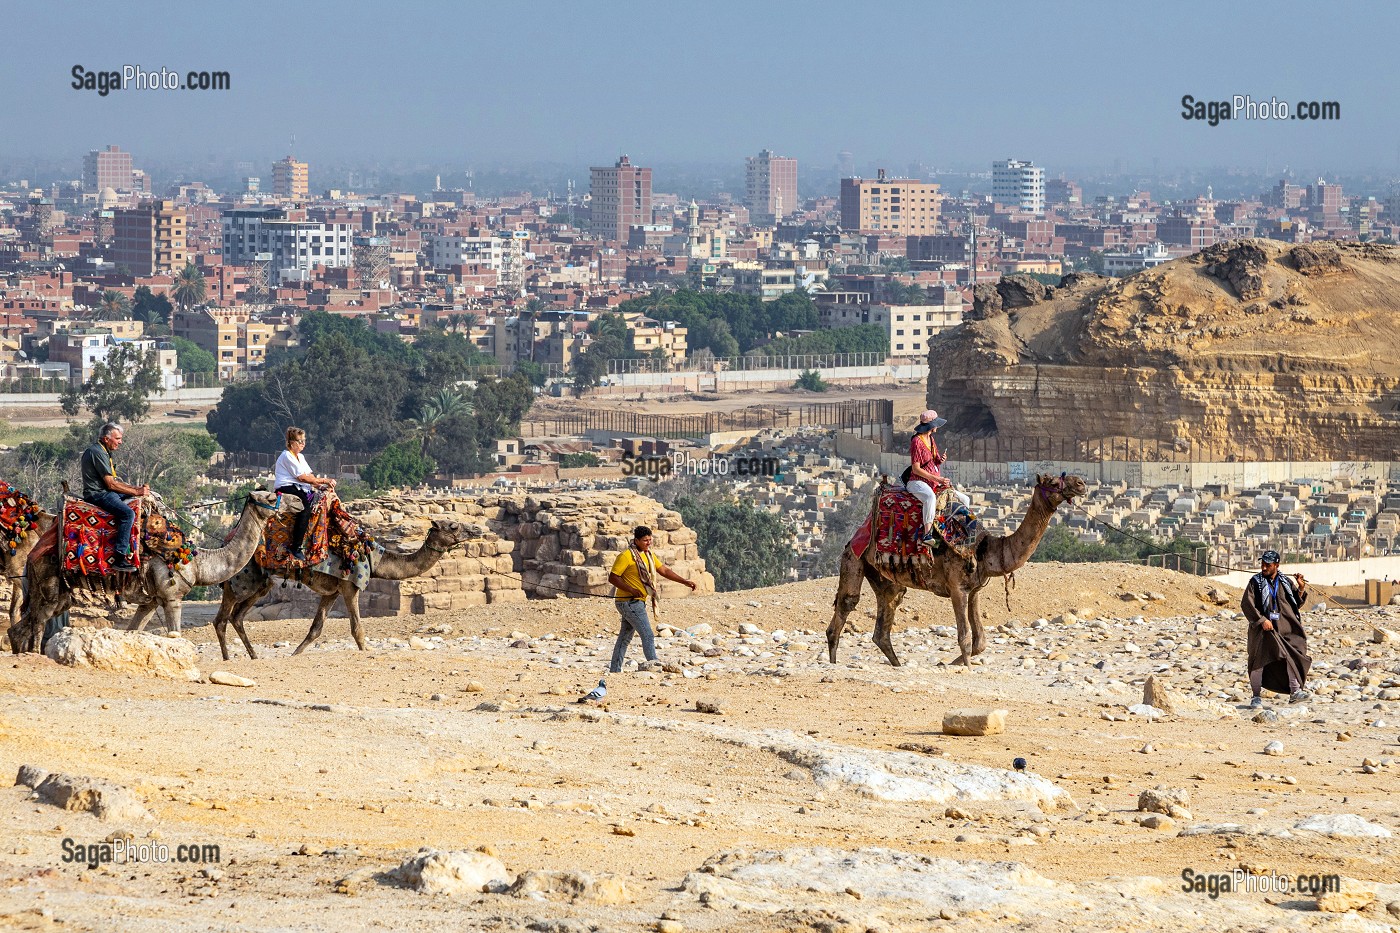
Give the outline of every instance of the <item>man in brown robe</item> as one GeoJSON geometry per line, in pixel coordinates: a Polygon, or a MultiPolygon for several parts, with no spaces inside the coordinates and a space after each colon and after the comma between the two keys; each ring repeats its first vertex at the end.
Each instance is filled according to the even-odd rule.
{"type": "Polygon", "coordinates": [[[1280,554],[1270,549],[1261,555],[1262,570],[1251,579],[1245,589],[1241,609],[1248,621],[1248,672],[1252,692],[1251,709],[1263,706],[1262,689],[1289,694],[1289,703],[1303,702],[1312,696],[1303,688],[1312,660],[1307,653],[1306,634],[1300,622],[1300,611],[1307,599],[1306,581],[1300,573],[1290,578],[1279,573],[1280,554]]]}

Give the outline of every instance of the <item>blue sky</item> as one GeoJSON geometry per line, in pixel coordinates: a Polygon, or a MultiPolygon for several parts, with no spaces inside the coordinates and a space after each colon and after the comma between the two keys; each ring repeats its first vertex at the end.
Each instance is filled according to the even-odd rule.
{"type": "Polygon", "coordinates": [[[838,150],[852,150],[858,164],[986,166],[995,158],[1029,158],[1047,167],[1109,165],[1117,158],[1138,166],[1318,166],[1400,173],[1400,5],[1388,3],[967,3],[889,2],[874,5],[782,0],[680,2],[414,2],[67,3],[2,1],[6,53],[0,57],[0,122],[0,158],[73,156],[110,142],[149,158],[214,156],[261,162],[285,153],[295,133],[297,155],[310,159],[436,161],[465,165],[514,159],[600,165],[625,152],[638,162],[731,162],[766,146],[810,165],[831,166],[838,150]],[[1341,102],[1341,122],[1208,125],[1182,120],[1180,98],[1188,93],[1205,100],[1233,96],[1341,102]],[[104,97],[70,88],[75,63],[93,71],[133,66],[230,71],[233,89],[224,92],[124,91],[104,97]]]}

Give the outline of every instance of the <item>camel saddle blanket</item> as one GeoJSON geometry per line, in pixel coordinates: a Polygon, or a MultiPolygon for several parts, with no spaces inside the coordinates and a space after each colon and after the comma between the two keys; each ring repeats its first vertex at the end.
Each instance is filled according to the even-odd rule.
{"type": "Polygon", "coordinates": [[[350,562],[331,552],[321,563],[285,570],[267,570],[251,562],[226,583],[236,599],[246,599],[257,592],[269,572],[290,577],[296,581],[304,580],[307,574],[315,572],[350,580],[359,592],[366,589],[372,576],[374,564],[385,549],[376,542],[361,559],[350,562]]]}
{"type": "Polygon", "coordinates": [[[152,509],[143,514],[141,542],[146,555],[153,556],[167,564],[172,570],[175,566],[187,564],[196,555],[197,551],[189,546],[184,532],[156,509],[152,509]]]}
{"type": "Polygon", "coordinates": [[[0,481],[0,546],[8,547],[9,554],[14,555],[29,531],[38,524],[41,508],[29,498],[7,483],[0,481]]]}
{"type": "Polygon", "coordinates": [[[330,558],[337,557],[335,575],[345,577],[355,574],[356,564],[369,561],[369,555],[377,549],[374,539],[344,507],[335,494],[321,494],[313,502],[303,548],[306,559],[301,561],[291,558],[292,540],[295,524],[295,514],[275,514],[268,522],[254,559],[261,568],[278,573],[290,574],[309,569],[322,570],[330,558]]]}
{"type": "MultiPolygon", "coordinates": [[[[874,516],[874,541],[877,554],[907,559],[931,553],[930,545],[922,541],[923,514],[921,500],[901,488],[887,486],[880,490],[874,516]]],[[[936,517],[934,525],[942,542],[963,558],[972,560],[982,529],[976,516],[953,499],[953,504],[936,517]]],[[[855,554],[864,553],[872,538],[871,516],[867,518],[849,544],[855,554]]]]}
{"type": "MultiPolygon", "coordinates": [[[[117,519],[104,510],[83,500],[64,497],[57,528],[61,533],[61,568],[66,576],[106,576],[116,572],[111,568],[116,563],[113,545],[117,523],[117,519]]],[[[143,504],[139,499],[130,499],[127,504],[136,512],[136,520],[133,525],[129,547],[134,562],[140,564],[140,530],[142,524],[143,504]]]]}

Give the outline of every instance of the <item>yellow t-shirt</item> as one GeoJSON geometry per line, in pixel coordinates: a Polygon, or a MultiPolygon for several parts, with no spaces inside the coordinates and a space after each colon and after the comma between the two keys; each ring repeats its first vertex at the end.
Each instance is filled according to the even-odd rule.
{"type": "MultiPolygon", "coordinates": [[[[647,597],[637,595],[645,592],[636,564],[632,556],[632,551],[628,549],[623,551],[614,561],[611,573],[622,578],[625,588],[619,588],[615,594],[616,600],[629,600],[647,597]]],[[[653,585],[659,589],[661,578],[658,572],[666,567],[651,551],[643,552],[643,557],[650,572],[653,585]]]]}

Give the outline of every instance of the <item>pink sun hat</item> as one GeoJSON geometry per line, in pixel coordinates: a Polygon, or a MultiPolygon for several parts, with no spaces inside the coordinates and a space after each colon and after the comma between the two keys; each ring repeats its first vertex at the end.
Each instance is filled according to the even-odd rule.
{"type": "Polygon", "coordinates": [[[939,417],[937,410],[926,410],[920,415],[918,424],[915,430],[919,432],[930,430],[943,426],[947,423],[947,419],[939,417]]]}

